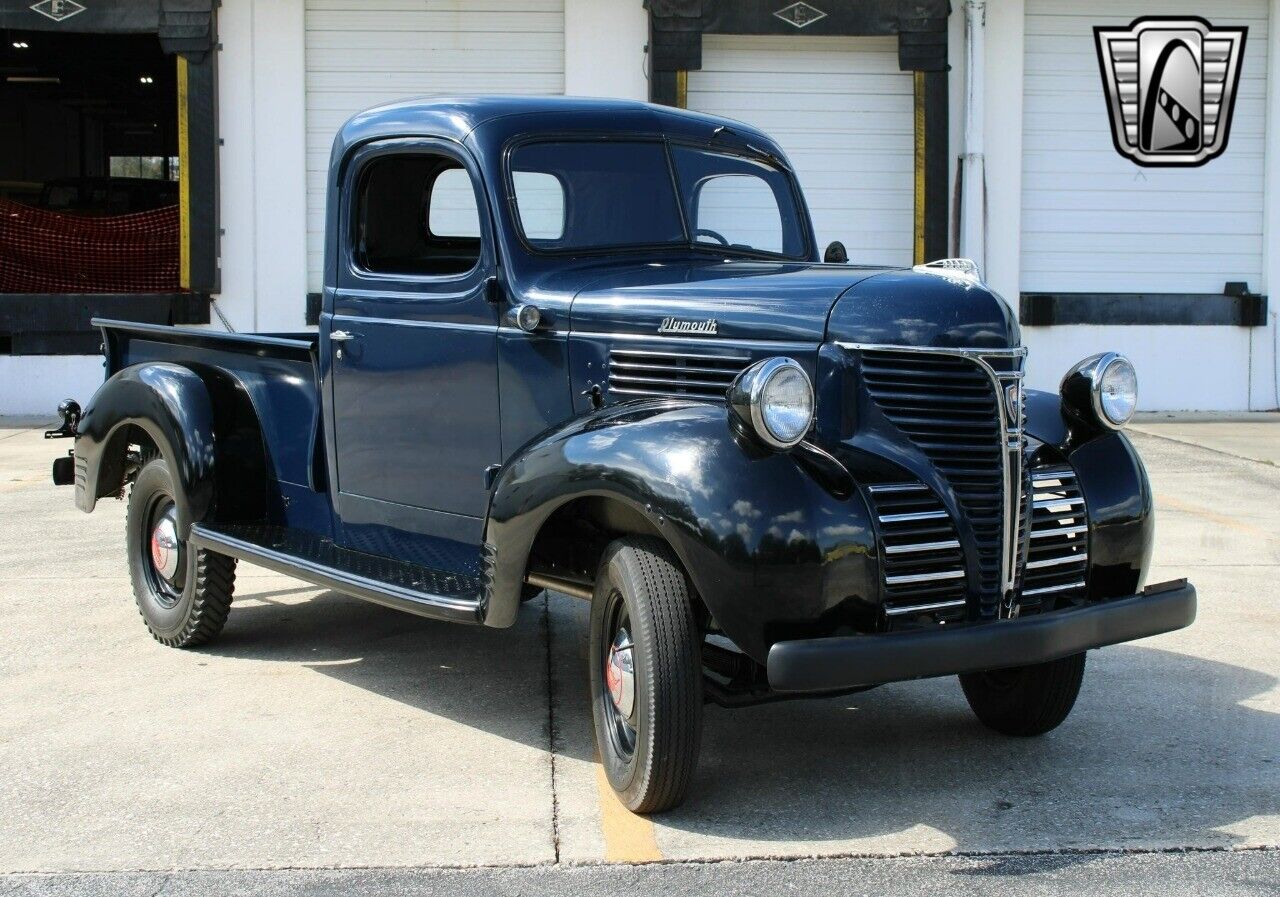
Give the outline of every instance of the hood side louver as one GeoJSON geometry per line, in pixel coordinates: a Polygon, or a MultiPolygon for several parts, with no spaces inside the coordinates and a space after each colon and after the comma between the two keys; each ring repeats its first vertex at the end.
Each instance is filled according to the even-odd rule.
{"type": "Polygon", "coordinates": [[[623,399],[634,396],[687,397],[711,400],[723,400],[728,387],[737,376],[752,360],[746,355],[727,354],[666,352],[650,350],[624,350],[615,348],[610,351],[608,386],[610,395],[623,399]]]}

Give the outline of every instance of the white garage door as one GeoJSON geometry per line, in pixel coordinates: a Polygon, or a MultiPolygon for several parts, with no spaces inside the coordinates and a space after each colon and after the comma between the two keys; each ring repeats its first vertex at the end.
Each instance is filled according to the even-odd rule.
{"type": "Polygon", "coordinates": [[[1027,0],[1026,12],[1021,263],[1021,288],[1030,291],[1218,293],[1226,281],[1248,281],[1253,289],[1261,289],[1263,179],[1267,45],[1266,0],[1164,0],[1149,2],[1027,0]],[[1249,28],[1228,147],[1223,155],[1199,168],[1142,168],[1118,154],[1113,146],[1095,48],[1093,26],[1125,27],[1139,15],[1208,16],[1213,25],[1245,25],[1249,28]]]}
{"type": "Polygon", "coordinates": [[[778,141],[796,169],[813,217],[820,248],[835,239],[845,243],[852,262],[909,265],[913,258],[913,79],[910,72],[899,71],[896,37],[749,36],[705,35],[703,45],[703,69],[689,72],[687,102],[691,109],[734,118],[759,127],[778,141]]]}
{"type": "Polygon", "coordinates": [[[326,176],[330,149],[336,129],[352,114],[374,105],[406,97],[434,94],[561,94],[564,90],[564,0],[306,0],[306,90],[309,290],[321,289],[326,176]]]}

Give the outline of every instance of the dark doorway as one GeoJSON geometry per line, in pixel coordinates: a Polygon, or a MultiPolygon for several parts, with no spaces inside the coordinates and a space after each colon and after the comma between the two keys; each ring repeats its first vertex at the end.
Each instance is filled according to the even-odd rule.
{"type": "Polygon", "coordinates": [[[163,52],[157,35],[55,33],[40,31],[0,30],[0,201],[5,211],[0,255],[0,293],[100,293],[171,292],[179,289],[179,156],[176,58],[163,52]]]}

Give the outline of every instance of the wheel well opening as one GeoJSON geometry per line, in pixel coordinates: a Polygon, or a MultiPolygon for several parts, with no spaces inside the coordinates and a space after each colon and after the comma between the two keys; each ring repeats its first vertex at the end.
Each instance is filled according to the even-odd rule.
{"type": "MultiPolygon", "coordinates": [[[[590,496],[572,500],[559,508],[544,522],[533,543],[526,566],[526,575],[544,577],[588,588],[593,584],[606,547],[614,540],[627,536],[647,536],[667,542],[662,532],[638,510],[623,502],[603,496],[590,496]]],[[[702,614],[702,603],[685,569],[691,595],[702,614]]]]}
{"type": "Polygon", "coordinates": [[[128,424],[118,428],[110,437],[101,454],[97,493],[98,498],[108,497],[123,498],[126,487],[137,474],[141,459],[149,454],[160,454],[157,444],[144,429],[134,424],[128,424]]]}

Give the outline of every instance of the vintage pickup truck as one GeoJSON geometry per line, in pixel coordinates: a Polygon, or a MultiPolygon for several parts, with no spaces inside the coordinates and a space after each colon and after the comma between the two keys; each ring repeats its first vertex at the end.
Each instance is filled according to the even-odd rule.
{"type": "Polygon", "coordinates": [[[1059,394],[1024,390],[1019,326],[1006,303],[961,259],[897,269],[824,262],[798,182],[778,144],[746,124],[641,103],[579,99],[475,98],[403,102],[356,115],[337,134],[330,169],[319,333],[247,335],[101,321],[107,379],[83,411],[69,405],[62,432],[76,441],[53,471],[87,513],[100,498],[128,496],[127,554],[139,609],[154,638],[174,647],[198,646],[218,634],[230,609],[237,558],[338,591],[439,620],[507,628],[525,601],[550,588],[590,602],[589,673],[597,744],[609,780],[627,807],[645,813],[682,801],[697,762],[704,701],[729,706],[956,674],[980,721],[1010,736],[1046,733],[1066,718],[1081,686],[1086,650],[1185,627],[1195,618],[1195,590],[1183,580],[1144,588],[1153,539],[1152,493],[1142,464],[1122,429],[1137,404],[1134,369],[1113,352],[1088,358],[1065,376],[1059,394]]]}

